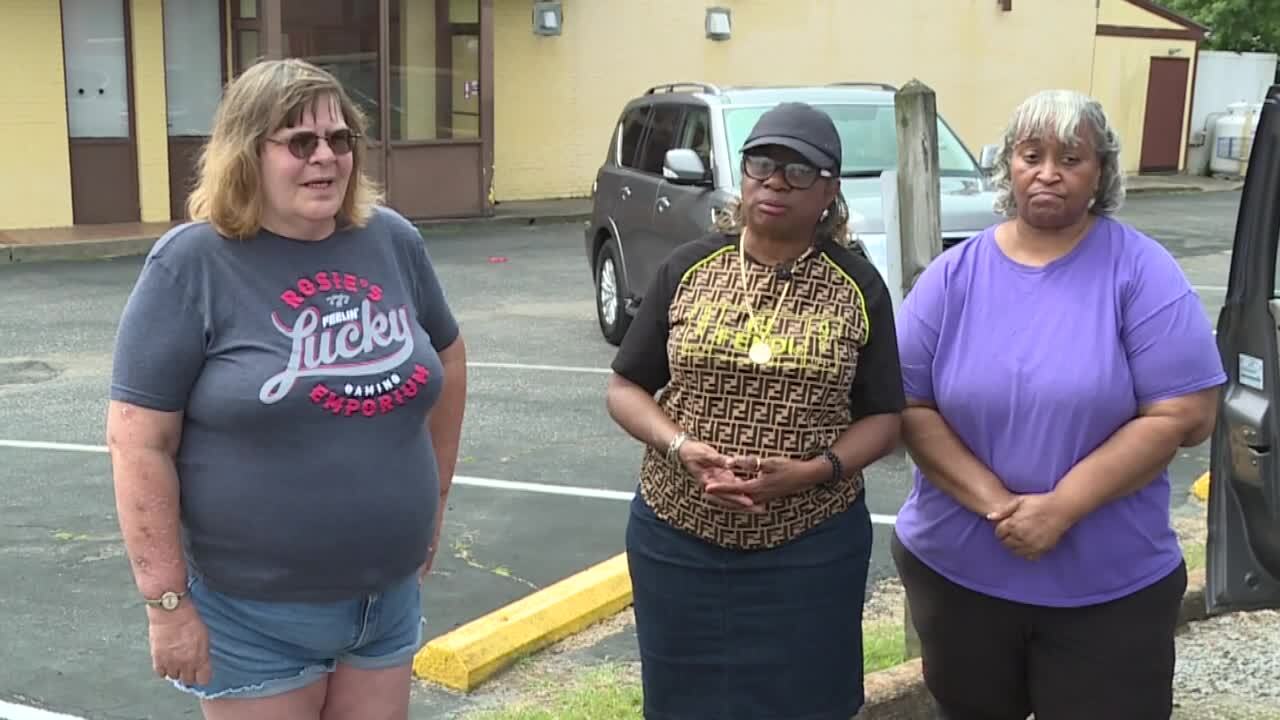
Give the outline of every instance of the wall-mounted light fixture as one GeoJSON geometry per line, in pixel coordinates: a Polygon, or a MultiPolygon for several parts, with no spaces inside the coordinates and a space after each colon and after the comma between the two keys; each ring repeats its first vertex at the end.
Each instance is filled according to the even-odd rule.
{"type": "Polygon", "coordinates": [[[705,28],[707,38],[717,41],[722,41],[730,39],[732,32],[732,24],[731,9],[723,7],[708,7],[706,11],[705,28]]]}
{"type": "Polygon", "coordinates": [[[563,10],[561,0],[538,0],[533,3],[533,17],[532,22],[534,34],[545,36],[561,35],[563,20],[563,10]]]}

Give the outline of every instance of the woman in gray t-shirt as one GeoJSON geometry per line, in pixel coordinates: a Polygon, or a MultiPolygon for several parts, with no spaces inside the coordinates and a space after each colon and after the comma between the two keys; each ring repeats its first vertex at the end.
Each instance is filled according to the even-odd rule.
{"type": "Polygon", "coordinates": [[[148,256],[121,319],[115,354],[107,428],[119,518],[137,586],[147,607],[154,670],[199,698],[207,718],[319,717],[321,709],[354,708],[363,717],[405,716],[413,656],[422,645],[421,582],[431,567],[457,455],[466,386],[464,345],[419,233],[403,217],[384,207],[362,168],[364,119],[333,76],[301,60],[257,63],[236,79],[225,92],[188,206],[194,221],[166,232],[148,256]]]}

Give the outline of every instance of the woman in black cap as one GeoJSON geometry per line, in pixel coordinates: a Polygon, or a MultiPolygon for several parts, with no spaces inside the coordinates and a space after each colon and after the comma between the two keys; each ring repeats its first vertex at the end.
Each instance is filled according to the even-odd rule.
{"type": "Polygon", "coordinates": [[[764,113],[744,145],[742,197],[723,220],[718,233],[678,248],[662,265],[617,355],[608,389],[608,409],[618,424],[645,445],[639,492],[632,505],[626,537],[641,658],[646,717],[668,720],[848,720],[863,704],[861,619],[872,537],[861,470],[895,448],[904,401],[890,295],[873,265],[843,244],[849,212],[839,192],[841,142],[831,118],[807,105],[789,102],[764,113]]]}

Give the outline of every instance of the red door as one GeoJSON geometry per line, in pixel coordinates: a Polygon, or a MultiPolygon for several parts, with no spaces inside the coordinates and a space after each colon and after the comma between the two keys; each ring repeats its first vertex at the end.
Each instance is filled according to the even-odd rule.
{"type": "Polygon", "coordinates": [[[1179,160],[1183,143],[1184,116],[1190,61],[1184,58],[1151,58],[1149,80],[1139,169],[1143,172],[1177,172],[1180,168],[1179,160]]]}

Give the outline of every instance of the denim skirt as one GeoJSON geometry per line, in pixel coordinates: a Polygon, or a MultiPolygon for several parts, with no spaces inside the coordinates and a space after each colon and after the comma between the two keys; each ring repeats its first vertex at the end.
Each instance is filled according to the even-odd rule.
{"type": "Polygon", "coordinates": [[[645,720],[849,720],[863,705],[861,621],[872,541],[871,523],[863,495],[847,510],[776,549],[738,550],[713,545],[661,521],[637,492],[629,517],[626,538],[641,661],[645,720]]]}

